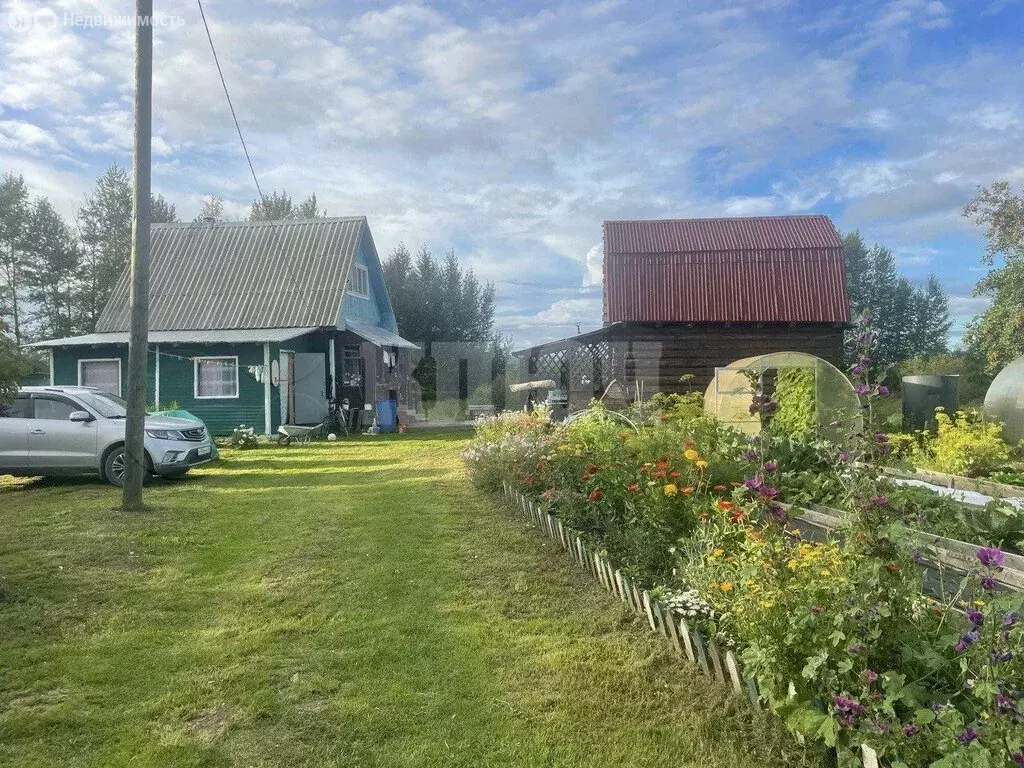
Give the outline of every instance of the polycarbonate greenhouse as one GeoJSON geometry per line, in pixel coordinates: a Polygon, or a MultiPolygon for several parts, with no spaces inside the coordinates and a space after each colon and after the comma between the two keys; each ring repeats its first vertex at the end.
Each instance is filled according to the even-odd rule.
{"type": "Polygon", "coordinates": [[[725,367],[716,368],[714,378],[705,391],[705,412],[722,422],[749,434],[759,434],[762,425],[758,416],[750,413],[753,391],[750,376],[755,375],[781,406],[773,418],[775,423],[794,435],[810,436],[816,433],[842,444],[861,429],[861,414],[859,400],[849,379],[838,369],[827,361],[809,354],[798,352],[779,352],[738,360],[725,367]]]}
{"type": "Polygon", "coordinates": [[[1004,435],[1008,442],[1015,443],[1024,439],[1024,355],[1009,364],[994,379],[985,397],[985,410],[988,415],[1005,424],[1004,435]]]}

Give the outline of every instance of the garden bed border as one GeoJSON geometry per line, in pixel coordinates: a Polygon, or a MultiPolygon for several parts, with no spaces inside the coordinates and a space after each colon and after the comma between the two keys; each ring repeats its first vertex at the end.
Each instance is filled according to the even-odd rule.
{"type": "MultiPolygon", "coordinates": [[[[633,611],[645,617],[651,631],[663,636],[675,654],[698,666],[705,675],[730,686],[735,695],[743,697],[755,711],[763,711],[758,682],[753,676],[744,674],[740,660],[731,648],[723,652],[713,639],[706,638],[698,628],[690,627],[686,619],[651,596],[647,590],[642,590],[617,568],[602,551],[595,551],[588,547],[580,533],[564,525],[558,517],[541,509],[538,505],[503,481],[504,495],[513,502],[523,516],[553,540],[584,570],[600,583],[603,588],[624,603],[633,611]]],[[[861,745],[860,754],[864,768],[879,768],[876,751],[867,745],[861,745]]]]}

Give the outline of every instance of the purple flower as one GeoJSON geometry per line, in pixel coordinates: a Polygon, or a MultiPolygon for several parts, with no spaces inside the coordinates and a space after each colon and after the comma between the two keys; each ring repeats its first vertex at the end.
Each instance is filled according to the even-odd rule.
{"type": "Polygon", "coordinates": [[[914,549],[910,554],[910,560],[917,565],[921,565],[923,561],[923,557],[920,550],[914,549]]]}
{"type": "Polygon", "coordinates": [[[961,637],[955,648],[958,653],[962,653],[970,646],[979,640],[980,636],[979,632],[976,630],[972,630],[960,636],[961,637]]]}
{"type": "Polygon", "coordinates": [[[747,488],[753,490],[759,490],[764,486],[764,482],[760,475],[756,475],[751,478],[747,478],[744,483],[747,488]]]}
{"type": "Polygon", "coordinates": [[[822,611],[823,610],[822,606],[818,605],[813,605],[810,609],[813,615],[819,615],[822,611]]]}
{"type": "Polygon", "coordinates": [[[871,364],[871,358],[866,356],[862,356],[859,361],[860,366],[867,366],[871,364]]]}
{"type": "Polygon", "coordinates": [[[770,460],[764,463],[764,469],[769,472],[773,472],[777,470],[778,466],[777,462],[773,461],[774,460],[770,460]]]}
{"type": "Polygon", "coordinates": [[[993,547],[979,549],[976,554],[977,558],[982,565],[989,568],[1002,568],[1005,563],[1005,555],[1000,549],[993,547]]]}
{"type": "Polygon", "coordinates": [[[888,506],[888,500],[886,496],[876,496],[871,499],[872,503],[878,506],[888,506]]]}
{"type": "Polygon", "coordinates": [[[851,373],[854,377],[858,377],[863,375],[865,371],[860,365],[856,365],[851,368],[851,373]]]}
{"type": "Polygon", "coordinates": [[[995,698],[998,709],[1005,711],[1012,711],[1016,710],[1016,702],[1011,698],[1001,693],[998,693],[995,698]]]}
{"type": "Polygon", "coordinates": [[[759,492],[763,496],[767,498],[773,498],[778,495],[778,489],[771,487],[762,487],[759,492]]]}
{"type": "Polygon", "coordinates": [[[864,706],[849,697],[837,695],[832,699],[843,726],[849,728],[854,725],[855,717],[864,713],[865,709],[864,706]]]}
{"type": "Polygon", "coordinates": [[[996,580],[991,577],[987,576],[981,578],[980,583],[983,589],[989,590],[993,590],[996,588],[997,584],[996,580]]]}
{"type": "Polygon", "coordinates": [[[968,610],[966,614],[967,617],[976,628],[982,626],[984,622],[984,615],[981,611],[975,610],[968,610]]]}
{"type": "Polygon", "coordinates": [[[855,386],[855,393],[859,395],[863,395],[869,393],[871,388],[869,385],[861,383],[855,386]]]}
{"type": "Polygon", "coordinates": [[[888,388],[883,385],[879,385],[876,390],[879,397],[884,397],[888,396],[889,392],[888,388]]]}
{"type": "Polygon", "coordinates": [[[1013,652],[1007,649],[994,649],[991,654],[992,660],[997,663],[1005,663],[1011,661],[1013,658],[1013,652]]]}
{"type": "Polygon", "coordinates": [[[869,682],[874,682],[878,680],[878,674],[874,670],[868,669],[866,672],[866,677],[869,682]]]}
{"type": "Polygon", "coordinates": [[[1024,751],[1020,751],[1014,752],[1012,756],[1017,766],[1024,766],[1024,751]]]}
{"type": "Polygon", "coordinates": [[[967,745],[976,740],[980,735],[974,728],[969,728],[957,736],[957,740],[963,745],[967,745]]]}
{"type": "Polygon", "coordinates": [[[1006,627],[1012,627],[1016,625],[1018,621],[1018,613],[1015,611],[1010,611],[1005,614],[1003,621],[1003,625],[1006,627]]]}
{"type": "Polygon", "coordinates": [[[847,648],[847,653],[852,655],[856,655],[864,652],[867,648],[862,644],[857,643],[852,645],[847,648]]]}
{"type": "Polygon", "coordinates": [[[771,506],[770,513],[776,521],[783,523],[787,521],[788,516],[784,508],[776,504],[771,506]]]}
{"type": "Polygon", "coordinates": [[[873,434],[873,439],[880,443],[884,443],[888,442],[889,438],[885,433],[878,432],[873,434]]]}
{"type": "Polygon", "coordinates": [[[742,457],[745,461],[757,461],[760,457],[758,452],[750,449],[748,449],[743,452],[742,457]]]}
{"type": "Polygon", "coordinates": [[[839,461],[845,463],[851,461],[851,457],[848,453],[842,452],[844,453],[840,453],[838,457],[839,461]]]}
{"type": "Polygon", "coordinates": [[[907,737],[911,737],[917,734],[920,730],[918,726],[913,724],[909,724],[903,727],[903,732],[907,737]]]}

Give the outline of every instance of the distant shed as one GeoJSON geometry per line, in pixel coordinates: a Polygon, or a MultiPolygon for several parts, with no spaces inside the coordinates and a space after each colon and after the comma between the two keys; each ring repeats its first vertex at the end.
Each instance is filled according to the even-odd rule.
{"type": "Polygon", "coordinates": [[[842,240],[827,215],[629,221],[604,222],[604,327],[599,330],[519,351],[524,377],[555,379],[570,395],[572,406],[584,406],[591,396],[600,395],[613,379],[630,390],[641,381],[646,394],[702,389],[713,379],[715,369],[738,359],[778,351],[806,352],[841,366],[844,332],[850,321],[842,240]],[[688,385],[680,380],[689,374],[688,385]]]}

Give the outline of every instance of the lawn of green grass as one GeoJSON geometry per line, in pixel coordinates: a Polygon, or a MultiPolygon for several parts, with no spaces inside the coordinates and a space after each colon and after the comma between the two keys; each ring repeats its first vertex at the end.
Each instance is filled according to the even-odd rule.
{"type": "Polygon", "coordinates": [[[415,434],[236,452],[178,482],[154,481],[146,491],[150,512],[130,516],[114,510],[119,492],[90,479],[0,482],[0,766],[588,766],[730,766],[824,766],[800,750],[778,727],[668,653],[667,646],[499,502],[473,492],[457,455],[465,434],[415,434]]]}

